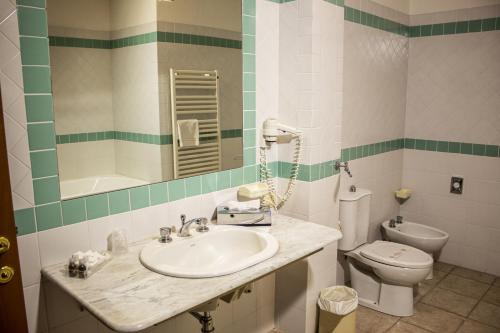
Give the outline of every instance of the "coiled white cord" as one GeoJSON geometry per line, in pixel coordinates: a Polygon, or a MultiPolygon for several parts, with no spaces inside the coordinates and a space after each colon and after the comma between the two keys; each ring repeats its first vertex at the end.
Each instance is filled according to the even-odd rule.
{"type": "Polygon", "coordinates": [[[302,150],[303,139],[302,134],[298,134],[293,137],[296,141],[293,155],[293,159],[289,181],[285,192],[282,196],[277,193],[275,181],[272,176],[272,171],[268,168],[265,147],[260,147],[260,170],[261,182],[267,183],[269,195],[268,195],[261,199],[261,206],[266,207],[271,207],[279,210],[291,196],[293,192],[299,172],[300,161],[302,150]]]}

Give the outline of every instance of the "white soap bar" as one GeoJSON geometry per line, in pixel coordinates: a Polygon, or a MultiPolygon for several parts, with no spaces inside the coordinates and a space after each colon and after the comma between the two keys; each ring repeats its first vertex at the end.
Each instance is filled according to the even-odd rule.
{"type": "Polygon", "coordinates": [[[263,183],[252,183],[254,184],[250,184],[242,186],[238,189],[238,197],[240,198],[253,200],[254,199],[258,199],[263,197],[269,193],[268,187],[267,184],[263,183]]]}

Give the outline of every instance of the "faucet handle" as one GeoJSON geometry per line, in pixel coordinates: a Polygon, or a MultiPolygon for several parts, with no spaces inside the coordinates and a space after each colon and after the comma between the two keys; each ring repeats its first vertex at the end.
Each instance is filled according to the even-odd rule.
{"type": "Polygon", "coordinates": [[[172,229],[173,228],[167,227],[163,227],[161,228],[160,229],[160,236],[159,241],[162,243],[168,243],[172,241],[171,235],[172,229]]]}
{"type": "Polygon", "coordinates": [[[185,214],[181,214],[180,217],[182,225],[184,225],[186,222],[186,216],[185,214]]]}
{"type": "Polygon", "coordinates": [[[393,219],[391,219],[389,223],[389,227],[391,228],[395,228],[396,226],[396,221],[393,219]]]}
{"type": "Polygon", "coordinates": [[[403,223],[403,216],[399,216],[399,214],[396,218],[396,223],[400,224],[403,223]]]}
{"type": "Polygon", "coordinates": [[[210,231],[208,225],[207,227],[208,219],[203,217],[203,218],[197,218],[195,223],[199,226],[196,229],[197,232],[201,232],[201,233],[210,231]]]}

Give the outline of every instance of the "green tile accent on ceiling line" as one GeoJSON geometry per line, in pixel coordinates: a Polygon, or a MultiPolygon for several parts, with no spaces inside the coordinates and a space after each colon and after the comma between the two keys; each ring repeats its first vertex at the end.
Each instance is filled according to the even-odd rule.
{"type": "Polygon", "coordinates": [[[154,31],[152,32],[111,40],[93,39],[75,37],[53,36],[49,36],[49,46],[86,48],[101,49],[114,49],[151,43],[160,42],[167,42],[171,43],[195,45],[240,49],[242,48],[242,41],[216,37],[172,32],[154,31]]]}
{"type": "MultiPolygon", "coordinates": [[[[395,33],[407,37],[421,37],[445,35],[500,30],[500,17],[494,17],[476,20],[472,20],[456,22],[445,22],[433,24],[410,26],[387,19],[349,6],[345,6],[344,0],[323,0],[325,1],[345,8],[344,15],[344,19],[348,21],[388,32],[395,33]]],[[[277,3],[286,3],[296,0],[268,0],[277,3]]]]}
{"type": "Polygon", "coordinates": [[[351,7],[345,6],[344,17],[345,20],[348,21],[377,29],[407,37],[409,34],[410,27],[406,25],[360,10],[351,7]]]}
{"type": "Polygon", "coordinates": [[[493,17],[484,19],[453,22],[449,22],[432,24],[412,26],[410,28],[410,32],[409,37],[415,38],[418,37],[422,37],[446,35],[491,31],[496,30],[500,30],[500,17],[493,17]]]}

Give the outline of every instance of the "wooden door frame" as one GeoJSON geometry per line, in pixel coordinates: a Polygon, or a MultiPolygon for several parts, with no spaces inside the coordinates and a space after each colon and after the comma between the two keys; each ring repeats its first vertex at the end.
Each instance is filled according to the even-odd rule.
{"type": "Polygon", "coordinates": [[[16,230],[12,200],[8,163],[8,159],[5,134],[4,121],[1,92],[0,90],[0,187],[1,191],[0,200],[0,236],[6,237],[10,242],[10,250],[3,254],[0,254],[0,267],[9,266],[13,268],[15,273],[13,279],[8,283],[0,286],[0,332],[28,333],[28,329],[24,299],[20,265],[18,250],[16,230]]]}

